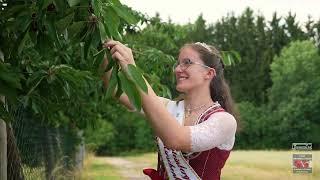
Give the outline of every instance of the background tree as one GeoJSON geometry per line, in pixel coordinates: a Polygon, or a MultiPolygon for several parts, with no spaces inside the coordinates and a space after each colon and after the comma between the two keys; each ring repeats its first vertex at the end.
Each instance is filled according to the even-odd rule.
{"type": "Polygon", "coordinates": [[[282,49],[280,56],[275,58],[275,59],[271,66],[271,76],[273,84],[270,90],[269,98],[270,98],[269,105],[274,114],[274,125],[278,126],[277,130],[286,136],[282,135],[277,136],[282,143],[283,147],[291,142],[312,142],[316,145],[320,145],[317,137],[320,137],[319,132],[315,129],[318,129],[320,125],[320,120],[317,115],[319,113],[320,101],[320,80],[318,74],[320,67],[320,57],[314,44],[309,41],[299,41],[291,43],[287,48],[282,49]]]}

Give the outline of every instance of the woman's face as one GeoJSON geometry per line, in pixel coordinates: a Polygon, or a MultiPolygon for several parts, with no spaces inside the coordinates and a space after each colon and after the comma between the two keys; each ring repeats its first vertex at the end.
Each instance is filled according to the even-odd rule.
{"type": "Polygon", "coordinates": [[[177,82],[176,87],[177,91],[185,93],[187,93],[191,90],[196,89],[210,83],[210,81],[212,77],[208,71],[211,70],[202,66],[203,65],[204,65],[203,61],[201,60],[198,52],[194,50],[190,47],[183,47],[180,52],[178,59],[178,64],[179,64],[175,69],[176,80],[177,82]]]}

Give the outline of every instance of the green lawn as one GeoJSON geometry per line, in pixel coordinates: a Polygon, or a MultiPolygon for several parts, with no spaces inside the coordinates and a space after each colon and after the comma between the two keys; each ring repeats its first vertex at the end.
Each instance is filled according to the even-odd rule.
{"type": "MultiPolygon", "coordinates": [[[[222,171],[222,180],[257,180],[255,179],[264,180],[283,180],[287,179],[294,180],[303,180],[320,179],[320,151],[312,151],[313,158],[312,160],[313,174],[296,174],[292,173],[292,157],[293,151],[232,151],[228,160],[222,171]]],[[[127,179],[120,176],[120,169],[123,169],[123,166],[114,164],[112,165],[107,163],[104,157],[99,157],[89,156],[86,161],[84,172],[82,174],[83,179],[102,180],[106,180],[111,179],[115,180],[120,179],[127,179]]],[[[156,153],[147,153],[143,154],[126,156],[119,157],[127,162],[131,162],[136,166],[130,166],[131,171],[142,176],[142,167],[156,167],[156,153]]]]}

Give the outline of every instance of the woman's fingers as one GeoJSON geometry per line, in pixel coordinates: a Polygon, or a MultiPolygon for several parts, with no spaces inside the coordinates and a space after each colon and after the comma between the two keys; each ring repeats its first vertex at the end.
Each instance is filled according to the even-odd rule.
{"type": "Polygon", "coordinates": [[[118,52],[124,57],[131,58],[132,56],[132,54],[131,49],[122,44],[117,44],[115,45],[114,45],[110,51],[111,54],[115,54],[113,53],[118,52]]]}
{"type": "Polygon", "coordinates": [[[121,46],[119,45],[115,45],[111,48],[110,53],[112,54],[116,52],[117,51],[121,54],[123,54],[123,50],[121,46]]]}
{"type": "Polygon", "coordinates": [[[120,42],[118,41],[110,40],[106,40],[103,45],[103,47],[110,49],[110,52],[113,58],[118,60],[120,64],[135,64],[132,53],[131,49],[126,46],[120,42]]]}
{"type": "Polygon", "coordinates": [[[116,52],[112,54],[112,58],[114,59],[118,59],[120,61],[124,59],[124,57],[118,52],[116,52]]]}
{"type": "Polygon", "coordinates": [[[110,48],[110,53],[113,54],[117,51],[124,56],[126,53],[126,46],[125,46],[121,43],[120,42],[111,40],[111,41],[106,42],[108,43],[104,43],[104,47],[108,48],[109,50],[110,48]]]}
{"type": "Polygon", "coordinates": [[[114,46],[118,44],[122,44],[118,41],[110,40],[106,40],[104,44],[106,45],[106,47],[112,48],[114,46]]]}
{"type": "Polygon", "coordinates": [[[104,46],[107,47],[111,48],[117,45],[125,49],[131,49],[129,48],[125,45],[118,41],[111,40],[107,40],[105,41],[104,42],[104,46]]]}

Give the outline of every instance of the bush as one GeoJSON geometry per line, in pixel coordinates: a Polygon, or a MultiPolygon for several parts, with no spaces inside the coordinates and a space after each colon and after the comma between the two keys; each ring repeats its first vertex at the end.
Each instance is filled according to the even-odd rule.
{"type": "Polygon", "coordinates": [[[282,50],[280,56],[275,58],[274,62],[271,65],[271,76],[273,84],[269,92],[269,108],[274,113],[276,120],[280,122],[276,130],[280,133],[278,137],[282,147],[286,147],[292,143],[297,142],[312,142],[315,147],[319,147],[320,139],[320,133],[318,130],[320,127],[320,119],[319,115],[320,111],[320,78],[319,74],[320,70],[320,57],[314,44],[309,41],[298,41],[292,43],[287,47],[282,50]]]}

